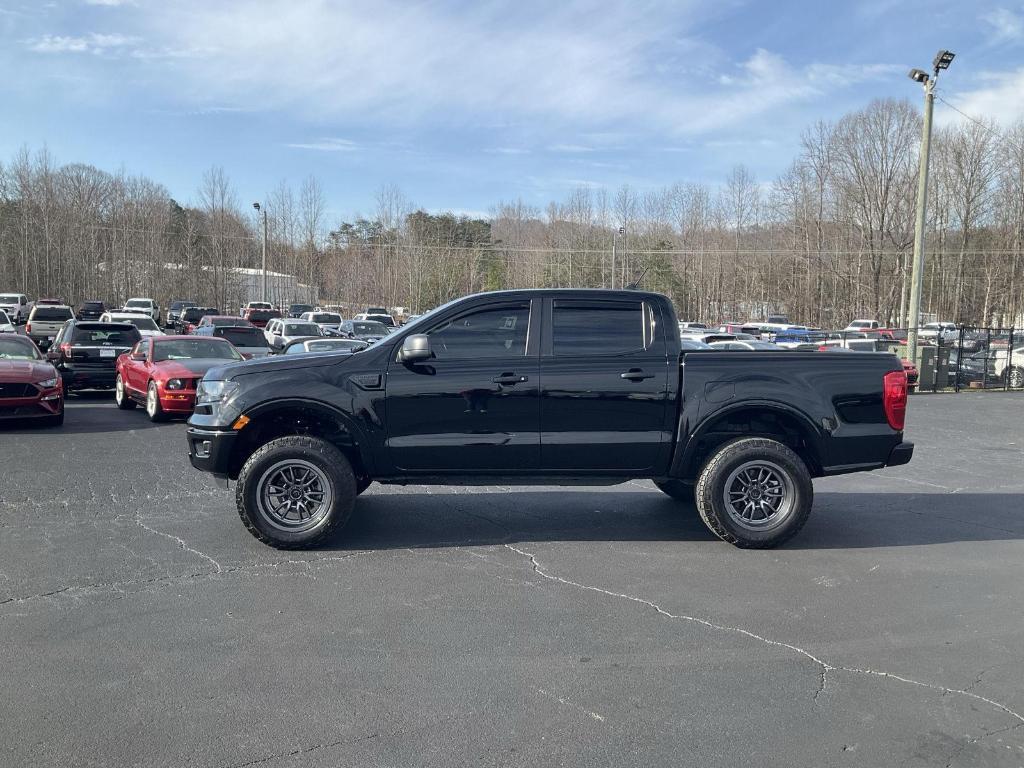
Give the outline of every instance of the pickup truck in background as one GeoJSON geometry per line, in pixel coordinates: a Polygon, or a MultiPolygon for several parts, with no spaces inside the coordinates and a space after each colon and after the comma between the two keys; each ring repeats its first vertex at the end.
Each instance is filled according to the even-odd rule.
{"type": "Polygon", "coordinates": [[[508,290],[470,296],[443,305],[356,354],[326,354],[240,363],[210,370],[200,383],[187,437],[191,465],[222,479],[236,479],[236,505],[244,525],[261,541],[280,548],[310,547],[345,525],[358,495],[374,481],[392,484],[476,484],[609,485],[647,478],[670,497],[693,504],[714,534],[740,547],[772,547],[800,531],[812,508],[812,478],[906,464],[914,447],[902,439],[908,386],[898,358],[884,353],[830,355],[813,352],[683,352],[672,304],[664,295],[636,290],[508,290]]]}

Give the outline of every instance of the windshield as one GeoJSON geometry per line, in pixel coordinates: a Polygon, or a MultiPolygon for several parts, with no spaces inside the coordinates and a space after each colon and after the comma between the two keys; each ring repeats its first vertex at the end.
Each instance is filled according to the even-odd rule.
{"type": "Polygon", "coordinates": [[[5,325],[10,323],[9,318],[3,310],[0,310],[0,323],[5,325]]]}
{"type": "Polygon", "coordinates": [[[131,317],[127,317],[122,320],[119,317],[119,321],[129,322],[141,330],[152,331],[159,331],[159,328],[151,318],[144,316],[139,317],[133,316],[131,317]]]}
{"type": "Polygon", "coordinates": [[[128,347],[132,346],[140,340],[141,336],[138,330],[131,325],[117,323],[119,324],[92,325],[88,326],[79,325],[75,327],[71,341],[72,345],[85,346],[111,346],[128,347]]]}
{"type": "Polygon", "coordinates": [[[264,334],[260,329],[248,327],[242,327],[228,326],[214,329],[214,336],[225,339],[233,345],[237,347],[267,347],[268,343],[264,334]]]}
{"type": "Polygon", "coordinates": [[[187,307],[191,307],[196,306],[194,302],[184,301],[175,301],[171,303],[170,308],[172,310],[179,310],[187,307]]]}
{"type": "Polygon", "coordinates": [[[251,324],[249,321],[243,318],[236,318],[226,316],[222,317],[216,317],[211,320],[211,324],[217,327],[247,327],[251,324]]]}
{"type": "Polygon", "coordinates": [[[241,355],[228,343],[219,339],[198,338],[192,339],[176,339],[156,342],[153,347],[153,362],[171,360],[201,358],[210,359],[242,360],[241,355]]]}
{"type": "Polygon", "coordinates": [[[20,294],[0,294],[0,302],[9,303],[18,303],[20,298],[20,294]]]}
{"type": "Polygon", "coordinates": [[[38,350],[32,342],[23,337],[6,335],[0,337],[0,359],[31,360],[43,359],[38,350]]]}
{"type": "Polygon", "coordinates": [[[387,331],[384,325],[377,322],[357,321],[352,324],[354,333],[364,335],[386,335],[387,331]]]}
{"type": "Polygon", "coordinates": [[[337,314],[327,313],[316,313],[311,318],[312,322],[327,324],[332,324],[336,325],[342,322],[341,316],[337,314]]]}
{"type": "Polygon", "coordinates": [[[317,336],[321,334],[321,330],[319,326],[314,323],[285,323],[283,329],[283,335],[288,336],[317,336]]]}
{"type": "Polygon", "coordinates": [[[138,299],[133,299],[126,302],[125,307],[133,307],[148,308],[152,306],[152,302],[150,300],[138,299]]]}
{"type": "Polygon", "coordinates": [[[64,321],[72,318],[73,314],[69,307],[38,307],[33,310],[31,321],[64,321]]]}

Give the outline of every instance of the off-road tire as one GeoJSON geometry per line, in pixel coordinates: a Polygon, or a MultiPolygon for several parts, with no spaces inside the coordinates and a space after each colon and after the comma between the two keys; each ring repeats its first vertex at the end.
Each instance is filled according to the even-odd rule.
{"type": "Polygon", "coordinates": [[[709,529],[723,540],[741,548],[770,548],[780,545],[798,533],[807,521],[813,504],[813,487],[809,471],[803,460],[791,449],[779,442],[768,438],[742,438],[722,445],[709,459],[702,470],[695,488],[695,499],[698,512],[709,529]],[[775,469],[786,484],[792,505],[787,513],[772,527],[761,530],[754,530],[738,523],[728,510],[725,499],[725,486],[733,472],[752,462],[765,462],[775,469]]]}
{"type": "Polygon", "coordinates": [[[695,488],[693,484],[685,483],[679,479],[669,479],[663,480],[655,480],[654,483],[658,489],[675,500],[693,505],[695,501],[695,488]]]}
{"type": "Polygon", "coordinates": [[[122,376],[118,374],[115,381],[115,390],[114,399],[118,409],[125,410],[135,409],[136,405],[128,393],[123,380],[122,376]]]}
{"type": "Polygon", "coordinates": [[[255,451],[245,463],[239,475],[236,488],[236,506],[241,520],[251,534],[264,543],[279,549],[296,549],[313,547],[343,527],[351,516],[357,494],[357,481],[349,461],[339,449],[323,439],[306,436],[286,436],[272,440],[255,451]],[[315,465],[329,481],[332,501],[328,510],[308,529],[292,531],[282,530],[270,523],[261,511],[258,500],[261,478],[280,463],[289,459],[297,459],[315,465]]]}

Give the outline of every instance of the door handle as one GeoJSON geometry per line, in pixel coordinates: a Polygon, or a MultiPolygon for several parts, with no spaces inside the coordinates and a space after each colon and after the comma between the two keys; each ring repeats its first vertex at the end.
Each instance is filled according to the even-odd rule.
{"type": "Polygon", "coordinates": [[[637,382],[650,378],[654,378],[655,374],[645,372],[641,369],[632,369],[619,375],[621,378],[632,381],[637,382]]]}
{"type": "Polygon", "coordinates": [[[528,381],[528,376],[517,375],[513,373],[506,373],[492,378],[492,382],[501,385],[513,385],[528,381]]]}

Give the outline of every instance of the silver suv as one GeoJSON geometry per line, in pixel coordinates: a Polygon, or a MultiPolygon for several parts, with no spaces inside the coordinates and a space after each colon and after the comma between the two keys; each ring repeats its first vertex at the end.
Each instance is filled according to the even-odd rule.
{"type": "Polygon", "coordinates": [[[67,321],[74,318],[73,310],[69,306],[59,305],[37,305],[31,309],[25,329],[27,335],[41,348],[47,348],[67,321]]]}

